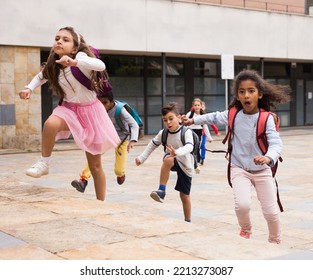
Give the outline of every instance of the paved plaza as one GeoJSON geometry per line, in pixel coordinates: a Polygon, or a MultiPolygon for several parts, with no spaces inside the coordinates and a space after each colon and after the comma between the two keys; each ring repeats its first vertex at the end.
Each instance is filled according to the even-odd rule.
{"type": "MultiPolygon", "coordinates": [[[[95,197],[93,181],[91,180],[84,194],[78,192],[69,184],[73,179],[77,179],[85,160],[84,152],[78,149],[72,141],[66,141],[56,144],[49,174],[38,179],[25,176],[25,170],[35,163],[40,155],[39,151],[0,150],[0,260],[177,260],[267,260],[272,259],[313,260],[313,127],[281,129],[281,135],[284,145],[283,162],[279,167],[277,177],[279,183],[281,200],[285,209],[281,216],[283,240],[280,245],[267,243],[267,227],[254,191],[251,215],[253,224],[253,234],[249,241],[238,236],[239,230],[234,210],[234,205],[231,188],[227,184],[226,172],[227,162],[223,154],[208,153],[200,174],[194,176],[192,190],[192,223],[184,222],[182,208],[178,193],[173,189],[176,179],[176,173],[171,174],[164,203],[157,203],[150,198],[150,192],[157,189],[163,150],[160,146],[142,166],[135,166],[135,157],[141,153],[151,137],[146,135],[130,153],[128,158],[126,180],[122,186],[118,185],[113,171],[114,157],[113,150],[103,155],[103,163],[107,178],[107,197],[105,202],[97,201],[95,197]]],[[[207,143],[207,149],[226,149],[221,142],[223,134],[212,143],[207,143]]]]}

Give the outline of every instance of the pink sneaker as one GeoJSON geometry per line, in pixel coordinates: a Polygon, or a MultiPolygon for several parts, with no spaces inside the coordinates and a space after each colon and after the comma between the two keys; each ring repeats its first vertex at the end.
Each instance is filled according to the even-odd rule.
{"type": "Polygon", "coordinates": [[[249,230],[244,230],[242,228],[239,234],[240,236],[246,239],[250,239],[251,233],[252,235],[251,229],[249,230]]]}
{"type": "Polygon", "coordinates": [[[268,240],[270,243],[279,244],[281,243],[281,240],[277,240],[269,239],[268,240]]]}

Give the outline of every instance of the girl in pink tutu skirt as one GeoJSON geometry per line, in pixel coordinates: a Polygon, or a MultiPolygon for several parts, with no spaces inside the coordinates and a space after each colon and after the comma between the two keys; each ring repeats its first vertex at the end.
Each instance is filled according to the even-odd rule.
{"type": "Polygon", "coordinates": [[[105,78],[105,65],[100,59],[96,58],[92,51],[85,42],[84,38],[71,27],[64,27],[59,30],[55,36],[54,43],[46,64],[42,71],[34,77],[32,81],[19,93],[21,99],[29,99],[33,90],[46,82],[48,82],[52,90],[60,99],[60,104],[53,111],[51,115],[44,124],[42,135],[42,147],[41,158],[31,167],[26,172],[27,175],[38,178],[44,175],[48,174],[51,155],[55,142],[60,139],[65,139],[72,135],[77,145],[86,152],[87,159],[94,181],[96,196],[98,200],[104,200],[106,191],[106,179],[105,174],[102,168],[101,154],[108,150],[117,146],[120,140],[112,123],[104,107],[98,99],[96,91],[102,90],[102,83],[99,77],[105,78]],[[78,67],[83,74],[90,79],[93,89],[89,89],[76,79],[72,73],[71,67],[78,67]],[[102,75],[97,75],[98,71],[102,75]]]}

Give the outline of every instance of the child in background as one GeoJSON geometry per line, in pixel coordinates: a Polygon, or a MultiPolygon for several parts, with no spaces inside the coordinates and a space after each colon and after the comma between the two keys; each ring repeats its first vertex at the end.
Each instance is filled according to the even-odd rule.
{"type": "MultiPolygon", "coordinates": [[[[137,123],[124,107],[121,109],[120,114],[121,121],[124,127],[124,130],[117,124],[116,117],[117,102],[114,100],[114,96],[111,90],[108,92],[102,92],[98,94],[98,98],[104,106],[116,130],[121,141],[119,145],[115,149],[115,160],[114,171],[117,178],[117,183],[121,186],[124,182],[126,177],[125,174],[127,156],[130,150],[134,148],[135,144],[138,140],[138,135],[139,127],[137,123]]],[[[72,180],[71,185],[79,191],[84,192],[91,174],[88,163],[86,163],[79,180],[72,180]]]]}
{"type": "MultiPolygon", "coordinates": [[[[195,98],[192,103],[192,109],[186,115],[187,118],[191,118],[194,116],[199,116],[203,114],[204,113],[203,108],[203,104],[200,98],[195,98]]],[[[207,125],[206,124],[202,125],[194,125],[196,124],[190,125],[190,127],[198,136],[199,140],[199,142],[201,142],[202,134],[203,129],[204,131],[204,132],[209,142],[212,142],[213,140],[207,125]]],[[[200,146],[199,149],[197,153],[197,166],[195,166],[195,170],[198,175],[200,173],[200,169],[198,165],[199,162],[201,165],[200,146]]],[[[203,160],[202,163],[203,165],[203,160]]]]}
{"type": "MultiPolygon", "coordinates": [[[[163,202],[166,194],[166,186],[170,175],[170,171],[174,171],[177,172],[177,180],[175,188],[179,193],[183,208],[184,216],[186,222],[191,222],[191,205],[190,194],[194,164],[194,158],[192,154],[194,142],[193,141],[192,131],[188,129],[185,133],[185,144],[184,146],[181,140],[181,131],[182,127],[180,124],[180,115],[177,107],[177,103],[172,102],[162,108],[162,118],[164,126],[169,130],[166,143],[166,150],[163,159],[163,163],[161,168],[159,186],[158,190],[152,192],[150,195],[156,202],[163,202]]],[[[163,128],[149,143],[141,155],[136,158],[135,161],[137,166],[143,164],[154,150],[162,144],[162,136],[163,128]]]]}
{"type": "MultiPolygon", "coordinates": [[[[204,164],[204,160],[206,156],[206,143],[207,137],[205,133],[205,129],[203,127],[202,132],[202,133],[200,145],[200,165],[202,165],[204,164]]],[[[216,125],[212,124],[211,123],[211,127],[214,131],[216,135],[220,135],[219,131],[216,125]]],[[[204,101],[202,101],[202,108],[203,114],[205,114],[206,106],[204,101]]],[[[212,142],[212,140],[210,141],[209,139],[209,142],[212,142]]]]}
{"type": "MultiPolygon", "coordinates": [[[[235,78],[233,84],[233,92],[234,98],[229,107],[229,109],[235,106],[239,111],[236,116],[232,138],[231,171],[231,180],[235,204],[235,210],[240,228],[240,236],[249,239],[252,232],[252,226],[250,218],[251,192],[251,187],[254,187],[261,205],[263,215],[267,223],[269,232],[268,239],[269,243],[281,243],[281,237],[280,212],[277,201],[276,189],[272,174],[271,167],[276,163],[282,152],[282,143],[279,134],[276,130],[273,116],[270,115],[266,124],[266,136],[268,144],[268,151],[263,155],[258,145],[256,138],[256,127],[260,108],[270,112],[272,106],[274,109],[278,103],[287,102],[291,99],[287,93],[289,87],[270,84],[261,77],[256,71],[248,70],[242,70],[235,78]]],[[[182,122],[184,125],[197,124],[208,124],[215,123],[218,125],[228,125],[228,110],[221,112],[210,113],[190,119],[182,115],[182,122]]]]}
{"type": "Polygon", "coordinates": [[[96,73],[100,72],[101,77],[105,79],[105,64],[99,59],[97,59],[82,36],[75,31],[72,27],[64,27],[59,30],[55,36],[54,43],[46,64],[42,69],[25,88],[19,92],[20,99],[29,99],[33,90],[45,83],[49,82],[50,87],[53,91],[61,100],[59,104],[44,124],[42,135],[42,147],[41,158],[31,167],[27,170],[26,174],[33,177],[38,178],[44,175],[48,174],[52,151],[56,141],[60,139],[65,139],[72,135],[77,145],[86,152],[86,156],[95,184],[96,196],[98,200],[104,200],[106,191],[106,178],[102,167],[101,154],[110,149],[116,147],[119,142],[119,138],[114,127],[101,103],[97,98],[96,90],[102,88],[103,83],[96,73]],[[88,89],[77,80],[72,73],[71,67],[78,67],[84,75],[91,78],[91,83],[95,88],[92,90],[88,89]]]}

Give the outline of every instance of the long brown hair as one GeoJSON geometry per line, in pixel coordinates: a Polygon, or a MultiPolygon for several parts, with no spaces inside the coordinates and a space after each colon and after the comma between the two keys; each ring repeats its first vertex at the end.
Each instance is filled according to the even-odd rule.
{"type": "Polygon", "coordinates": [[[260,94],[263,94],[263,96],[258,102],[258,108],[262,108],[267,111],[275,109],[279,103],[284,103],[290,101],[290,95],[291,91],[290,86],[286,85],[277,85],[271,84],[262,78],[256,71],[252,70],[242,70],[235,78],[233,82],[232,89],[233,99],[229,106],[229,108],[236,106],[237,108],[242,109],[242,106],[239,100],[237,100],[238,94],[238,89],[242,81],[250,80],[253,81],[260,94]]]}
{"type": "MultiPolygon", "coordinates": [[[[50,53],[45,66],[43,70],[43,77],[48,80],[50,88],[53,92],[56,95],[60,98],[64,98],[65,94],[58,81],[59,80],[59,76],[61,69],[63,72],[63,66],[55,62],[60,57],[55,53],[53,48],[51,48],[50,53]]],[[[86,42],[83,37],[83,36],[76,32],[73,27],[64,27],[59,29],[59,31],[64,30],[68,31],[72,35],[74,44],[78,51],[74,54],[69,55],[74,59],[76,56],[76,53],[80,51],[85,52],[88,56],[92,57],[96,57],[91,48],[86,42]]],[[[90,79],[92,86],[95,91],[102,89],[103,80],[108,81],[108,76],[106,71],[98,72],[92,70],[90,79]]]]}

